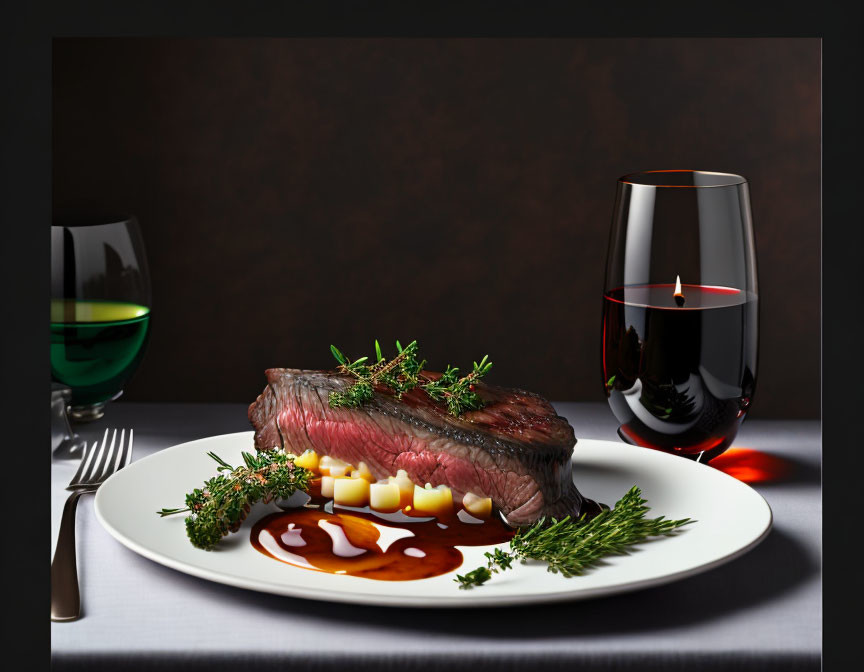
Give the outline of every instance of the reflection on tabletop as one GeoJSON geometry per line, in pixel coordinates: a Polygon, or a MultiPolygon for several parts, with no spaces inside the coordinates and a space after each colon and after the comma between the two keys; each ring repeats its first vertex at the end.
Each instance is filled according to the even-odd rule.
{"type": "Polygon", "coordinates": [[[776,483],[786,481],[795,470],[795,463],[791,461],[773,454],[759,451],[751,448],[733,446],[724,453],[716,457],[710,462],[711,466],[748,484],[761,484],[776,483]]]}

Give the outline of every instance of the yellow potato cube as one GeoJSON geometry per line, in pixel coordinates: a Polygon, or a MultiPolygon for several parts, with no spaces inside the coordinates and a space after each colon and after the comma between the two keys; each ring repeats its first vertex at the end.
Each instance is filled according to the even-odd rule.
{"type": "Polygon", "coordinates": [[[398,511],[401,506],[401,494],[398,485],[392,482],[387,483],[374,483],[370,484],[370,506],[373,510],[381,512],[390,513],[398,511]]]}
{"type": "Polygon", "coordinates": [[[440,517],[447,517],[452,515],[453,509],[452,493],[449,487],[443,485],[433,488],[427,483],[425,489],[415,485],[413,496],[413,502],[414,510],[419,513],[440,517]]]}
{"type": "Polygon", "coordinates": [[[334,496],[334,485],[336,478],[329,476],[321,476],[321,494],[323,498],[332,499],[334,496]]]}
{"type": "Polygon", "coordinates": [[[370,482],[370,483],[374,483],[376,479],[374,477],[365,462],[360,461],[357,469],[356,469],[351,472],[351,476],[354,478],[362,478],[370,482]]]}
{"type": "Polygon", "coordinates": [[[408,476],[406,471],[399,469],[395,477],[392,476],[388,478],[388,483],[394,483],[398,486],[400,493],[400,507],[403,508],[406,506],[411,505],[413,501],[414,489],[415,485],[408,476]]]}
{"type": "Polygon", "coordinates": [[[314,450],[310,449],[294,459],[294,463],[298,466],[309,470],[316,473],[318,472],[319,462],[319,456],[314,450]]]}
{"type": "Polygon", "coordinates": [[[325,455],[320,458],[319,465],[319,470],[322,475],[335,477],[348,475],[353,470],[353,466],[348,463],[330,456],[325,455]]]}
{"type": "Polygon", "coordinates": [[[477,518],[483,519],[490,518],[492,511],[492,501],[490,497],[483,498],[468,492],[463,498],[463,507],[468,513],[477,518]]]}
{"type": "Polygon", "coordinates": [[[334,499],[335,503],[343,506],[360,507],[366,506],[369,502],[370,484],[366,479],[360,478],[337,478],[334,482],[334,499]]]}

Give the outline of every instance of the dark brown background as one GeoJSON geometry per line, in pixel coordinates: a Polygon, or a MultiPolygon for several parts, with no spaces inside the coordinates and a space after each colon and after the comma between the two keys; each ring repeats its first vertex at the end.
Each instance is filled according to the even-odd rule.
{"type": "Polygon", "coordinates": [[[759,372],[754,417],[819,417],[820,43],[815,39],[414,40],[394,39],[62,39],[54,42],[54,214],[135,213],[147,241],[153,284],[153,333],[147,356],[125,394],[129,400],[251,401],[263,386],[267,366],[330,367],[329,343],[355,356],[370,354],[373,340],[418,339],[432,365],[465,364],[487,352],[496,364],[489,381],[530,388],[558,400],[603,400],[599,350],[601,300],[607,238],[617,176],[643,169],[690,168],[741,173],[750,181],[759,262],[761,319],[759,372]]]}

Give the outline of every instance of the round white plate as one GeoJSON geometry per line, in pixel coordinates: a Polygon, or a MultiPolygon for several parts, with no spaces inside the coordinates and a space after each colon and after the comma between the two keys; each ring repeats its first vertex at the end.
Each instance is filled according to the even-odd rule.
{"type": "MultiPolygon", "coordinates": [[[[736,558],[757,545],[770,531],[772,516],[767,502],[749,486],[711,467],[655,451],[612,442],[579,439],[573,455],[575,482],[584,495],[612,506],[631,486],[638,485],[652,510],[647,515],[697,519],[676,536],[645,543],[628,556],[613,556],[582,577],[566,578],[548,572],[541,563],[518,564],[481,587],[460,591],[452,573],[422,580],[391,582],[305,570],[274,560],[253,549],[248,539],[252,524],[271,509],[258,505],[238,532],[225,538],[216,550],[208,552],[194,548],[186,538],[183,515],[161,518],[155,513],[163,507],[182,506],[185,494],[215,474],[216,463],[206,455],[211,450],[231,464],[241,463],[240,451],[253,451],[252,431],[200,439],[167,449],[133,463],[107,480],[96,493],[95,508],[99,521],[118,541],[146,558],[194,576],[242,588],[302,598],[379,605],[422,607],[465,607],[498,606],[591,598],[655,586],[698,574],[736,558]]],[[[465,559],[459,574],[485,564],[484,552],[492,547],[460,547],[465,559]]]]}

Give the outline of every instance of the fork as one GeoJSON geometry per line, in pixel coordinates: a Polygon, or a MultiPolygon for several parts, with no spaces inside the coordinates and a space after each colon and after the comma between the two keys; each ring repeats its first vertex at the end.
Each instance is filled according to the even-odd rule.
{"type": "Polygon", "coordinates": [[[110,430],[106,428],[101,445],[97,448],[98,441],[92,442],[89,448],[85,445],[79,468],[66,489],[72,491],[64,506],[57,543],[51,567],[51,621],[74,621],[80,617],[80,597],[77,572],[75,530],[77,503],[81,495],[94,492],[111,475],[129,464],[132,453],[133,429],[129,430],[128,444],[125,440],[126,429],[121,429],[119,445],[117,441],[117,429],[115,429],[109,446],[108,437],[110,430]]]}

